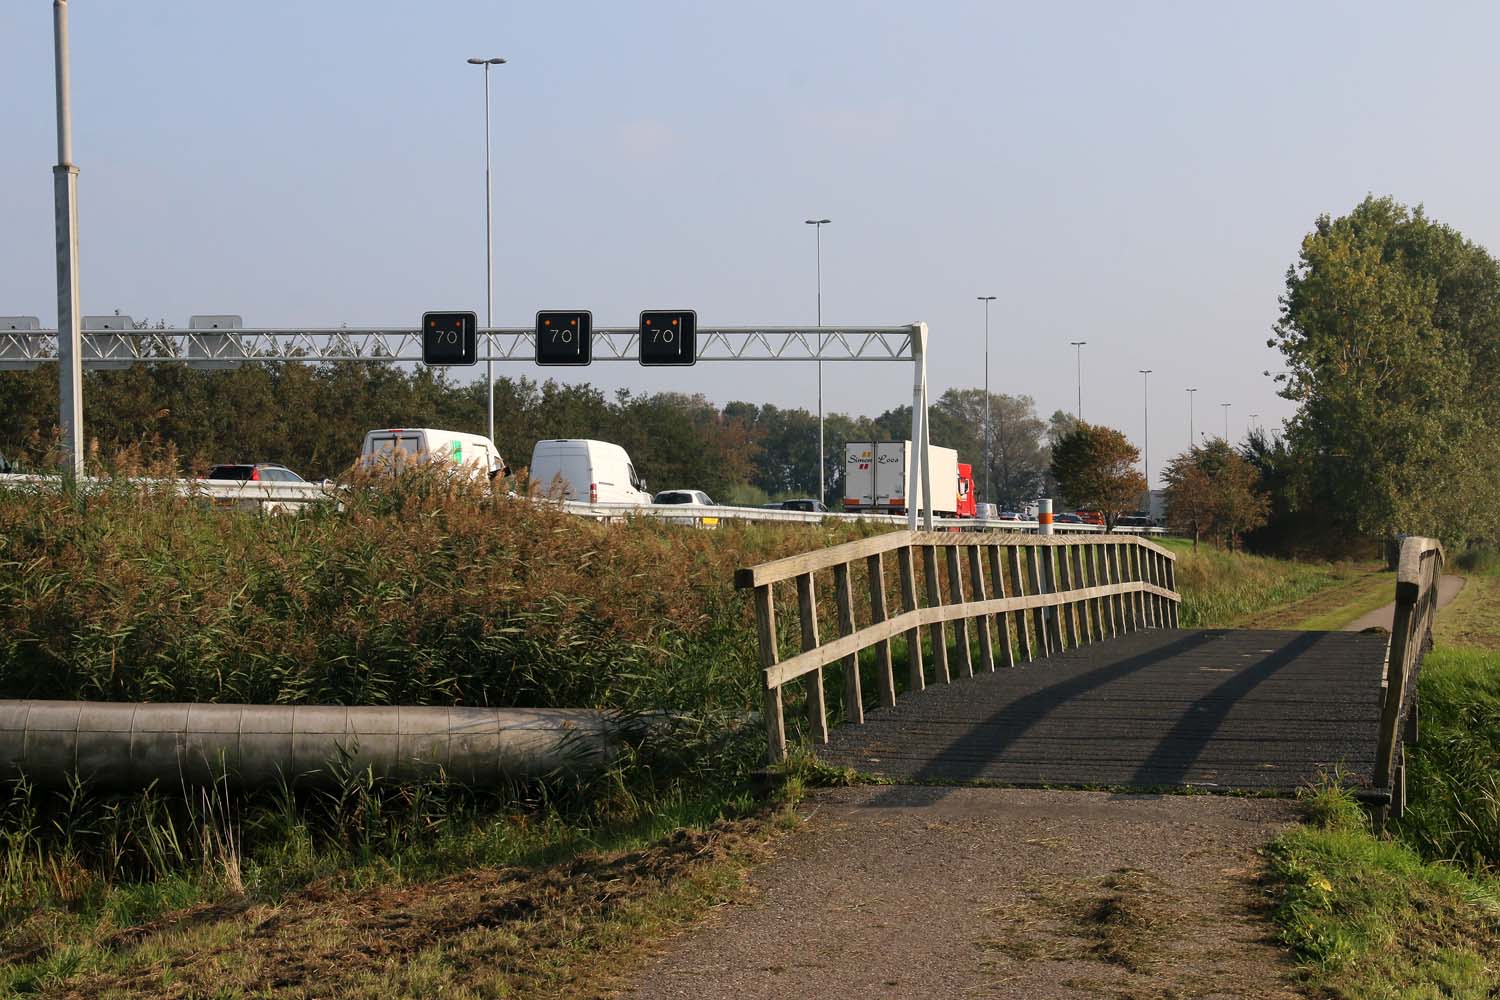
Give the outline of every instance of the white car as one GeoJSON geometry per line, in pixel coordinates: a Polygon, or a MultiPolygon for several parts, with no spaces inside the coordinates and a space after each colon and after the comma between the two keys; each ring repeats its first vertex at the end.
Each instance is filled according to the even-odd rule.
{"type": "Polygon", "coordinates": [[[652,499],[652,504],[689,504],[705,506],[716,506],[715,502],[703,491],[693,490],[668,490],[656,493],[652,499]]]}

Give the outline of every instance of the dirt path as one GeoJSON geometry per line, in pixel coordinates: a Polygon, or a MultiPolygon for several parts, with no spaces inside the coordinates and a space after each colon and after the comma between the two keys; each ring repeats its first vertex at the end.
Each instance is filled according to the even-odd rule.
{"type": "Polygon", "coordinates": [[[1159,796],[1013,789],[868,786],[821,791],[804,804],[805,827],[782,842],[777,859],[753,871],[746,901],[716,910],[704,924],[667,943],[643,971],[620,989],[619,997],[747,1000],[801,996],[880,998],[1161,998],[1296,998],[1285,955],[1269,941],[1254,882],[1261,847],[1296,817],[1286,800],[1194,796],[1159,796]]]}
{"type": "MultiPolygon", "coordinates": [[[[1394,602],[1364,615],[1345,626],[1344,631],[1363,631],[1369,628],[1378,627],[1390,631],[1394,618],[1395,606],[1394,602]]],[[[1465,585],[1465,577],[1453,575],[1444,575],[1439,579],[1438,594],[1438,610],[1444,608],[1454,600],[1465,585]]]]}

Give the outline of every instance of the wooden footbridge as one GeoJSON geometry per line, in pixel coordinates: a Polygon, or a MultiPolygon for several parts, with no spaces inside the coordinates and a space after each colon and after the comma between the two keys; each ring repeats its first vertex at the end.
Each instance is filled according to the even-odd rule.
{"type": "Polygon", "coordinates": [[[1378,807],[1399,814],[1404,804],[1404,745],[1417,739],[1416,674],[1429,638],[1444,553],[1432,539],[1407,538],[1400,555],[1393,634],[1180,628],[1173,552],[1136,535],[1053,536],[897,532],[868,538],[738,571],[736,584],[753,591],[764,680],[764,712],[773,762],[787,756],[789,702],[801,701],[804,712],[791,714],[795,732],[824,762],[903,780],[1043,785],[1288,791],[1336,771],[1378,807]],[[824,675],[838,663],[842,684],[824,675]],[[837,637],[825,639],[824,622],[834,624],[837,637]]]}

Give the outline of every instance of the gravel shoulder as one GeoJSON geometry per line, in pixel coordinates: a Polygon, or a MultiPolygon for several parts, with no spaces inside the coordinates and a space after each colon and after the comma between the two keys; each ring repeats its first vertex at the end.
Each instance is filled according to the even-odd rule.
{"type": "Polygon", "coordinates": [[[1259,848],[1296,820],[1295,806],[1287,800],[964,787],[860,786],[819,791],[802,804],[803,827],[777,842],[775,858],[751,871],[747,891],[659,949],[643,966],[616,983],[615,997],[747,1000],[789,996],[1065,998],[1296,997],[1291,964],[1270,936],[1255,884],[1260,864],[1259,848]]]}

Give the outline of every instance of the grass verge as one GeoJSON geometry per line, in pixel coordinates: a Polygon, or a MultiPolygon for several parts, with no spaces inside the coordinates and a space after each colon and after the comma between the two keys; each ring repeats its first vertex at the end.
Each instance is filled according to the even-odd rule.
{"type": "Polygon", "coordinates": [[[1440,612],[1434,625],[1434,640],[1438,645],[1482,649],[1500,652],[1500,573],[1468,573],[1464,587],[1452,603],[1440,612]]]}
{"type": "Polygon", "coordinates": [[[1309,599],[1325,602],[1373,572],[1368,565],[1345,563],[1309,563],[1227,551],[1202,544],[1195,550],[1190,541],[1166,538],[1162,543],[1177,554],[1176,582],[1183,599],[1179,615],[1184,628],[1226,628],[1230,627],[1299,628],[1298,622],[1309,614],[1309,599]]]}
{"type": "Polygon", "coordinates": [[[1296,954],[1307,983],[1325,995],[1354,1000],[1488,1000],[1500,986],[1500,890],[1494,881],[1450,865],[1429,861],[1401,840],[1379,839],[1370,832],[1363,808],[1332,784],[1317,790],[1309,801],[1313,822],[1284,834],[1269,849],[1268,881],[1281,938],[1296,954]]]}

